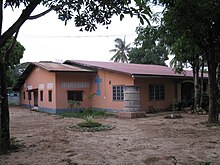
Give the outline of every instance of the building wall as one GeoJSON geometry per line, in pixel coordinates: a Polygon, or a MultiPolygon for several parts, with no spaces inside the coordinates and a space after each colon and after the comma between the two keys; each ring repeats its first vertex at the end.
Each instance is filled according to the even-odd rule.
{"type": "Polygon", "coordinates": [[[59,72],[57,73],[56,74],[56,85],[57,93],[56,98],[57,100],[56,105],[57,109],[65,109],[69,108],[67,96],[67,91],[83,91],[83,100],[80,107],[82,108],[86,108],[91,106],[91,102],[88,98],[88,95],[92,93],[92,88],[93,82],[92,82],[96,74],[97,73],[92,73],[66,72],[59,72]]]}
{"type": "MultiPolygon", "coordinates": [[[[105,70],[100,68],[97,73],[73,72],[49,72],[39,67],[35,67],[30,74],[23,85],[20,90],[20,96],[21,104],[28,106],[29,102],[27,89],[31,90],[36,89],[38,92],[38,107],[43,110],[47,112],[54,113],[58,113],[69,109],[68,101],[67,96],[67,91],[83,91],[83,100],[81,103],[81,108],[91,107],[99,109],[105,109],[115,111],[124,110],[124,101],[113,101],[113,86],[123,85],[134,85],[140,87],[140,103],[141,107],[140,110],[145,111],[149,111],[150,106],[156,109],[165,109],[170,107],[174,99],[180,100],[181,94],[181,88],[180,82],[178,85],[176,80],[171,78],[132,78],[132,76],[105,70]],[[149,84],[164,84],[165,88],[165,100],[155,101],[151,101],[149,97],[149,84]],[[48,91],[52,90],[52,100],[50,103],[48,100],[48,91]],[[89,94],[97,93],[91,100],[87,98],[89,94]],[[43,101],[40,101],[40,91],[43,91],[43,101]],[[23,97],[23,92],[25,92],[25,100],[23,97]]],[[[33,92],[31,92],[32,98],[29,103],[33,106],[34,104],[34,97],[33,92]]]]}
{"type": "Polygon", "coordinates": [[[167,78],[135,78],[135,85],[140,86],[140,98],[141,110],[143,111],[147,111],[147,113],[150,109],[150,107],[152,107],[156,109],[165,109],[170,107],[171,105],[173,100],[177,97],[177,93],[175,80],[167,78]],[[156,101],[151,101],[149,97],[149,85],[152,84],[164,84],[165,88],[165,98],[164,100],[156,101]]]}
{"type": "MultiPolygon", "coordinates": [[[[55,100],[56,93],[55,84],[56,86],[55,77],[55,73],[51,72],[49,72],[39,67],[35,67],[31,72],[23,85],[20,90],[20,101],[22,105],[26,105],[27,106],[29,105],[28,94],[27,90],[36,89],[38,90],[38,107],[41,108],[45,108],[55,109],[56,107],[56,98],[55,100]],[[48,91],[51,90],[52,92],[52,100],[50,103],[48,100],[48,91]],[[40,91],[43,91],[43,101],[40,101],[40,91]],[[22,92],[25,92],[25,100],[24,97],[24,93],[22,92]]],[[[34,106],[34,96],[33,92],[31,92],[31,96],[30,105],[33,106],[34,106]]]]}
{"type": "Polygon", "coordinates": [[[93,79],[93,83],[92,90],[93,93],[97,93],[98,86],[97,81],[97,77],[99,77],[100,85],[100,91],[99,95],[94,96],[94,97],[92,100],[92,104],[94,108],[105,109],[111,110],[113,111],[124,110],[124,102],[122,101],[113,101],[112,94],[112,87],[115,85],[134,85],[134,82],[132,77],[131,76],[118,73],[104,70],[99,68],[97,76],[93,79]]]}

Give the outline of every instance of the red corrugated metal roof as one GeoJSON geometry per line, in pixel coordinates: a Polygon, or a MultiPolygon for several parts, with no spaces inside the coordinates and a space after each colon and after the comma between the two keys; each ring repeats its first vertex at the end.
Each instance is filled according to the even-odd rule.
{"type": "MultiPolygon", "coordinates": [[[[140,64],[123,63],[107,62],[90,61],[74,60],[68,60],[64,63],[70,63],[79,65],[89,67],[101,68],[109,70],[123,73],[131,75],[153,76],[163,76],[182,77],[191,77],[193,76],[193,72],[188,70],[181,74],[175,73],[175,72],[172,68],[165,66],[158,65],[140,64]]],[[[208,75],[204,73],[204,77],[208,77],[208,75]]]]}
{"type": "Polygon", "coordinates": [[[43,61],[45,62],[33,62],[29,63],[29,64],[25,70],[19,78],[16,83],[14,87],[14,90],[19,90],[21,86],[22,86],[26,79],[29,75],[33,69],[33,68],[37,66],[42,68],[48,71],[49,72],[96,72],[96,70],[82,67],[69,65],[65,64],[56,63],[47,61],[43,61]]]}
{"type": "Polygon", "coordinates": [[[94,70],[82,68],[70,65],[57,63],[51,62],[33,62],[31,63],[42,68],[46,69],[47,71],[54,72],[60,72],[58,71],[63,72],[91,72],[94,70]]]}

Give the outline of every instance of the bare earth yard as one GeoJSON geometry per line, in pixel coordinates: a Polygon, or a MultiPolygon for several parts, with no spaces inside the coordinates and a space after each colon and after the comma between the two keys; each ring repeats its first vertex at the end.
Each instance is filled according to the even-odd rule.
{"type": "Polygon", "coordinates": [[[100,132],[76,132],[67,127],[81,121],[81,119],[71,118],[64,118],[54,115],[30,111],[22,108],[10,108],[11,122],[11,136],[15,137],[27,146],[20,151],[5,155],[0,156],[0,165],[50,165],[54,164],[63,165],[140,165],[148,164],[163,165],[172,165],[175,156],[178,164],[190,164],[196,165],[202,162],[210,161],[214,165],[220,165],[220,127],[207,127],[201,123],[207,121],[207,115],[200,115],[182,114],[184,118],[178,119],[165,119],[163,115],[152,116],[147,118],[131,119],[108,118],[96,119],[104,124],[109,124],[115,127],[113,130],[100,132]]]}

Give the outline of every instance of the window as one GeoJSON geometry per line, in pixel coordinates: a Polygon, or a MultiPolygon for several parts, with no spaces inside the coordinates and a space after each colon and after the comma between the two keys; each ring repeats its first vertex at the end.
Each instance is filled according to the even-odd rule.
{"type": "Polygon", "coordinates": [[[43,101],[43,91],[40,91],[40,101],[43,101]]]}
{"type": "Polygon", "coordinates": [[[32,100],[31,95],[31,91],[28,91],[28,100],[32,100]]]}
{"type": "Polygon", "coordinates": [[[48,93],[48,101],[51,102],[52,102],[52,90],[49,90],[48,93]]]}
{"type": "Polygon", "coordinates": [[[23,92],[23,98],[25,101],[25,92],[23,92]]]}
{"type": "Polygon", "coordinates": [[[67,99],[69,100],[82,101],[83,101],[83,91],[67,91],[67,99]]]}
{"type": "Polygon", "coordinates": [[[124,86],[120,85],[121,86],[113,86],[112,90],[113,88],[113,101],[123,101],[124,99],[124,86]]]}
{"type": "Polygon", "coordinates": [[[165,100],[165,86],[160,84],[156,84],[152,85],[149,85],[149,97],[151,101],[160,100],[165,100]]]}

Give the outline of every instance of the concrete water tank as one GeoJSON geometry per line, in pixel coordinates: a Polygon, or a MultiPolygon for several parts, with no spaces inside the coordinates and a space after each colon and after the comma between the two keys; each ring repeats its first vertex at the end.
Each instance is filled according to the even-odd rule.
{"type": "Polygon", "coordinates": [[[135,112],[140,111],[140,90],[139,86],[125,86],[124,89],[124,111],[129,112],[135,112]]]}

